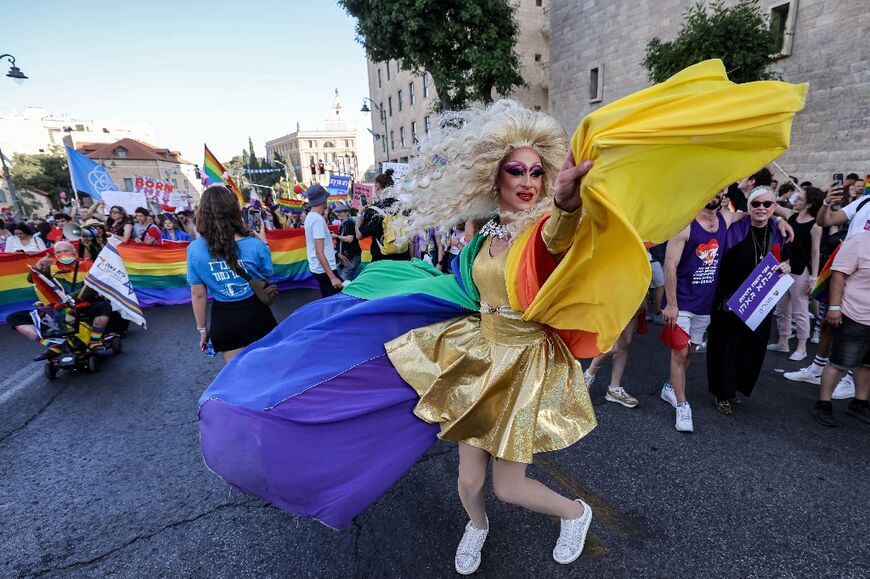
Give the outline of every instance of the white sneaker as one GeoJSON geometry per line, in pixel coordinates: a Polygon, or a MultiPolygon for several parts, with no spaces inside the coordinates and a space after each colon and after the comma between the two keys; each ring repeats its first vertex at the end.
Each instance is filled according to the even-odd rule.
{"type": "Polygon", "coordinates": [[[802,361],[807,358],[807,353],[805,352],[800,352],[796,350],[790,355],[788,359],[792,361],[802,361]]]}
{"type": "Polygon", "coordinates": [[[670,383],[665,382],[661,390],[660,398],[675,408],[677,408],[678,403],[673,389],[670,383]]]}
{"type": "Polygon", "coordinates": [[[818,344],[820,340],[820,336],[821,330],[820,324],[817,323],[814,328],[811,338],[810,337],[810,342],[814,344],[818,344]]]}
{"type": "Polygon", "coordinates": [[[784,373],[784,377],[789,380],[805,382],[816,385],[820,385],[821,379],[821,371],[817,372],[816,370],[817,366],[814,364],[810,364],[810,365],[797,371],[784,373]]]}
{"type": "Polygon", "coordinates": [[[591,388],[592,383],[593,383],[595,378],[595,374],[591,373],[588,369],[584,371],[584,378],[586,383],[587,389],[591,388]]]}
{"type": "Polygon", "coordinates": [[[677,405],[676,410],[676,416],[675,427],[677,431],[684,432],[693,432],[693,425],[691,409],[688,403],[681,405],[677,405]]]}
{"type": "Polygon", "coordinates": [[[706,353],[707,349],[707,343],[708,342],[704,341],[702,343],[696,346],[695,353],[706,353]]]}
{"type": "Polygon", "coordinates": [[[786,353],[789,352],[789,347],[781,345],[777,343],[771,343],[767,345],[767,351],[773,351],[786,353]]]}
{"type": "Polygon", "coordinates": [[[561,519],[560,535],[553,551],[553,557],[556,562],[562,564],[568,564],[574,562],[581,554],[585,544],[586,537],[592,518],[592,512],[590,507],[580,499],[576,499],[584,508],[582,515],[575,519],[561,519]]]}
{"type": "Polygon", "coordinates": [[[832,399],[844,399],[853,398],[855,395],[855,385],[852,376],[847,374],[841,379],[832,395],[832,399]]]}
{"type": "Polygon", "coordinates": [[[479,568],[481,561],[481,551],[488,533],[489,522],[487,517],[487,529],[479,529],[475,528],[470,520],[467,524],[462,538],[457,548],[455,559],[455,568],[458,573],[465,575],[469,575],[475,572],[479,568]]]}
{"type": "Polygon", "coordinates": [[[639,401],[630,395],[621,387],[609,387],[606,395],[605,396],[605,400],[617,403],[629,408],[633,408],[639,405],[639,401]]]}

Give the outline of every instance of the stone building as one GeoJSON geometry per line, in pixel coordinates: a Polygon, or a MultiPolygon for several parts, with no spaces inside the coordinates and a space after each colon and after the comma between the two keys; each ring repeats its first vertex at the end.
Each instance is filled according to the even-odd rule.
{"type": "MultiPolygon", "coordinates": [[[[783,33],[784,42],[780,55],[773,68],[788,82],[810,84],[805,109],[795,117],[790,148],[777,161],[789,174],[825,187],[834,172],[870,173],[870,53],[870,13],[866,0],[762,0],[760,4],[774,26],[783,33]]],[[[639,0],[628,2],[553,0],[551,11],[551,54],[550,111],[572,134],[585,114],[619,98],[650,85],[646,70],[641,66],[647,42],[656,36],[665,41],[674,39],[683,24],[682,14],[697,0],[639,0]]],[[[737,0],[726,0],[725,5],[733,5],[737,0]]]]}
{"type": "MultiPolygon", "coordinates": [[[[405,162],[416,152],[415,140],[419,141],[428,134],[435,117],[433,110],[438,99],[430,74],[415,75],[401,68],[401,61],[373,62],[369,60],[367,64],[373,130],[375,134],[375,158],[378,165],[384,161],[405,162]]],[[[516,49],[521,61],[521,76],[529,86],[516,88],[508,97],[514,99],[530,108],[546,111],[548,107],[550,0],[510,0],[515,7],[519,32],[516,49]]]]}
{"type": "Polygon", "coordinates": [[[357,179],[373,165],[371,135],[354,121],[345,120],[343,112],[343,107],[337,91],[329,115],[321,128],[302,128],[297,121],[296,132],[265,142],[267,161],[277,160],[294,169],[297,179],[304,183],[320,182],[326,187],[331,174],[349,175],[357,179]]]}
{"type": "Polygon", "coordinates": [[[63,146],[65,141],[74,145],[81,143],[111,143],[127,137],[149,141],[153,132],[150,126],[143,124],[126,124],[113,121],[102,121],[76,118],[66,114],[55,113],[39,107],[27,107],[21,112],[0,112],[0,148],[10,159],[14,153],[37,154],[50,153],[63,146]]]}
{"type": "Polygon", "coordinates": [[[196,203],[203,188],[200,179],[196,176],[197,166],[181,157],[179,152],[157,147],[141,141],[132,139],[122,139],[112,143],[87,143],[81,142],[76,145],[77,150],[105,167],[117,187],[123,191],[134,191],[135,177],[139,176],[157,179],[171,183],[180,194],[192,204],[196,203]]]}

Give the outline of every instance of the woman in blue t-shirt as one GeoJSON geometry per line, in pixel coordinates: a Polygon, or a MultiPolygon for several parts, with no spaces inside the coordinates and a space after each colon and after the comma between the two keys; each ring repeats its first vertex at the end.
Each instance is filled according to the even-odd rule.
{"type": "Polygon", "coordinates": [[[189,244],[187,255],[188,282],[191,286],[192,304],[200,339],[200,347],[204,350],[210,338],[214,349],[222,354],[227,363],[245,347],[268,334],[278,324],[269,307],[261,302],[245,277],[269,281],[273,273],[271,256],[266,244],[255,236],[244,223],[236,196],[222,185],[214,185],[207,188],[202,195],[196,218],[197,227],[200,237],[189,244]],[[212,295],[211,324],[207,327],[207,292],[212,295]]]}

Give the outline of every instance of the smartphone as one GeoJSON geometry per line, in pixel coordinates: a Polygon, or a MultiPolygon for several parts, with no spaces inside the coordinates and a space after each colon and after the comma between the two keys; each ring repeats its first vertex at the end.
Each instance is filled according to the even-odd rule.
{"type": "Polygon", "coordinates": [[[844,181],[844,174],[842,173],[837,173],[833,174],[833,180],[838,186],[842,186],[844,181]]]}
{"type": "Polygon", "coordinates": [[[367,197],[365,194],[361,194],[360,197],[360,204],[364,206],[367,205],[367,197]]]}

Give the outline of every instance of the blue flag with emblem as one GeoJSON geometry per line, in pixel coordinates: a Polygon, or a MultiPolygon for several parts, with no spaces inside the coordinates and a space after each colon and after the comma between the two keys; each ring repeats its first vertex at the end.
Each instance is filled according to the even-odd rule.
{"type": "Polygon", "coordinates": [[[102,199],[102,192],[107,191],[118,191],[117,187],[106,169],[83,154],[76,151],[70,147],[66,147],[69,167],[73,189],[80,192],[86,193],[96,200],[102,199]]]}

